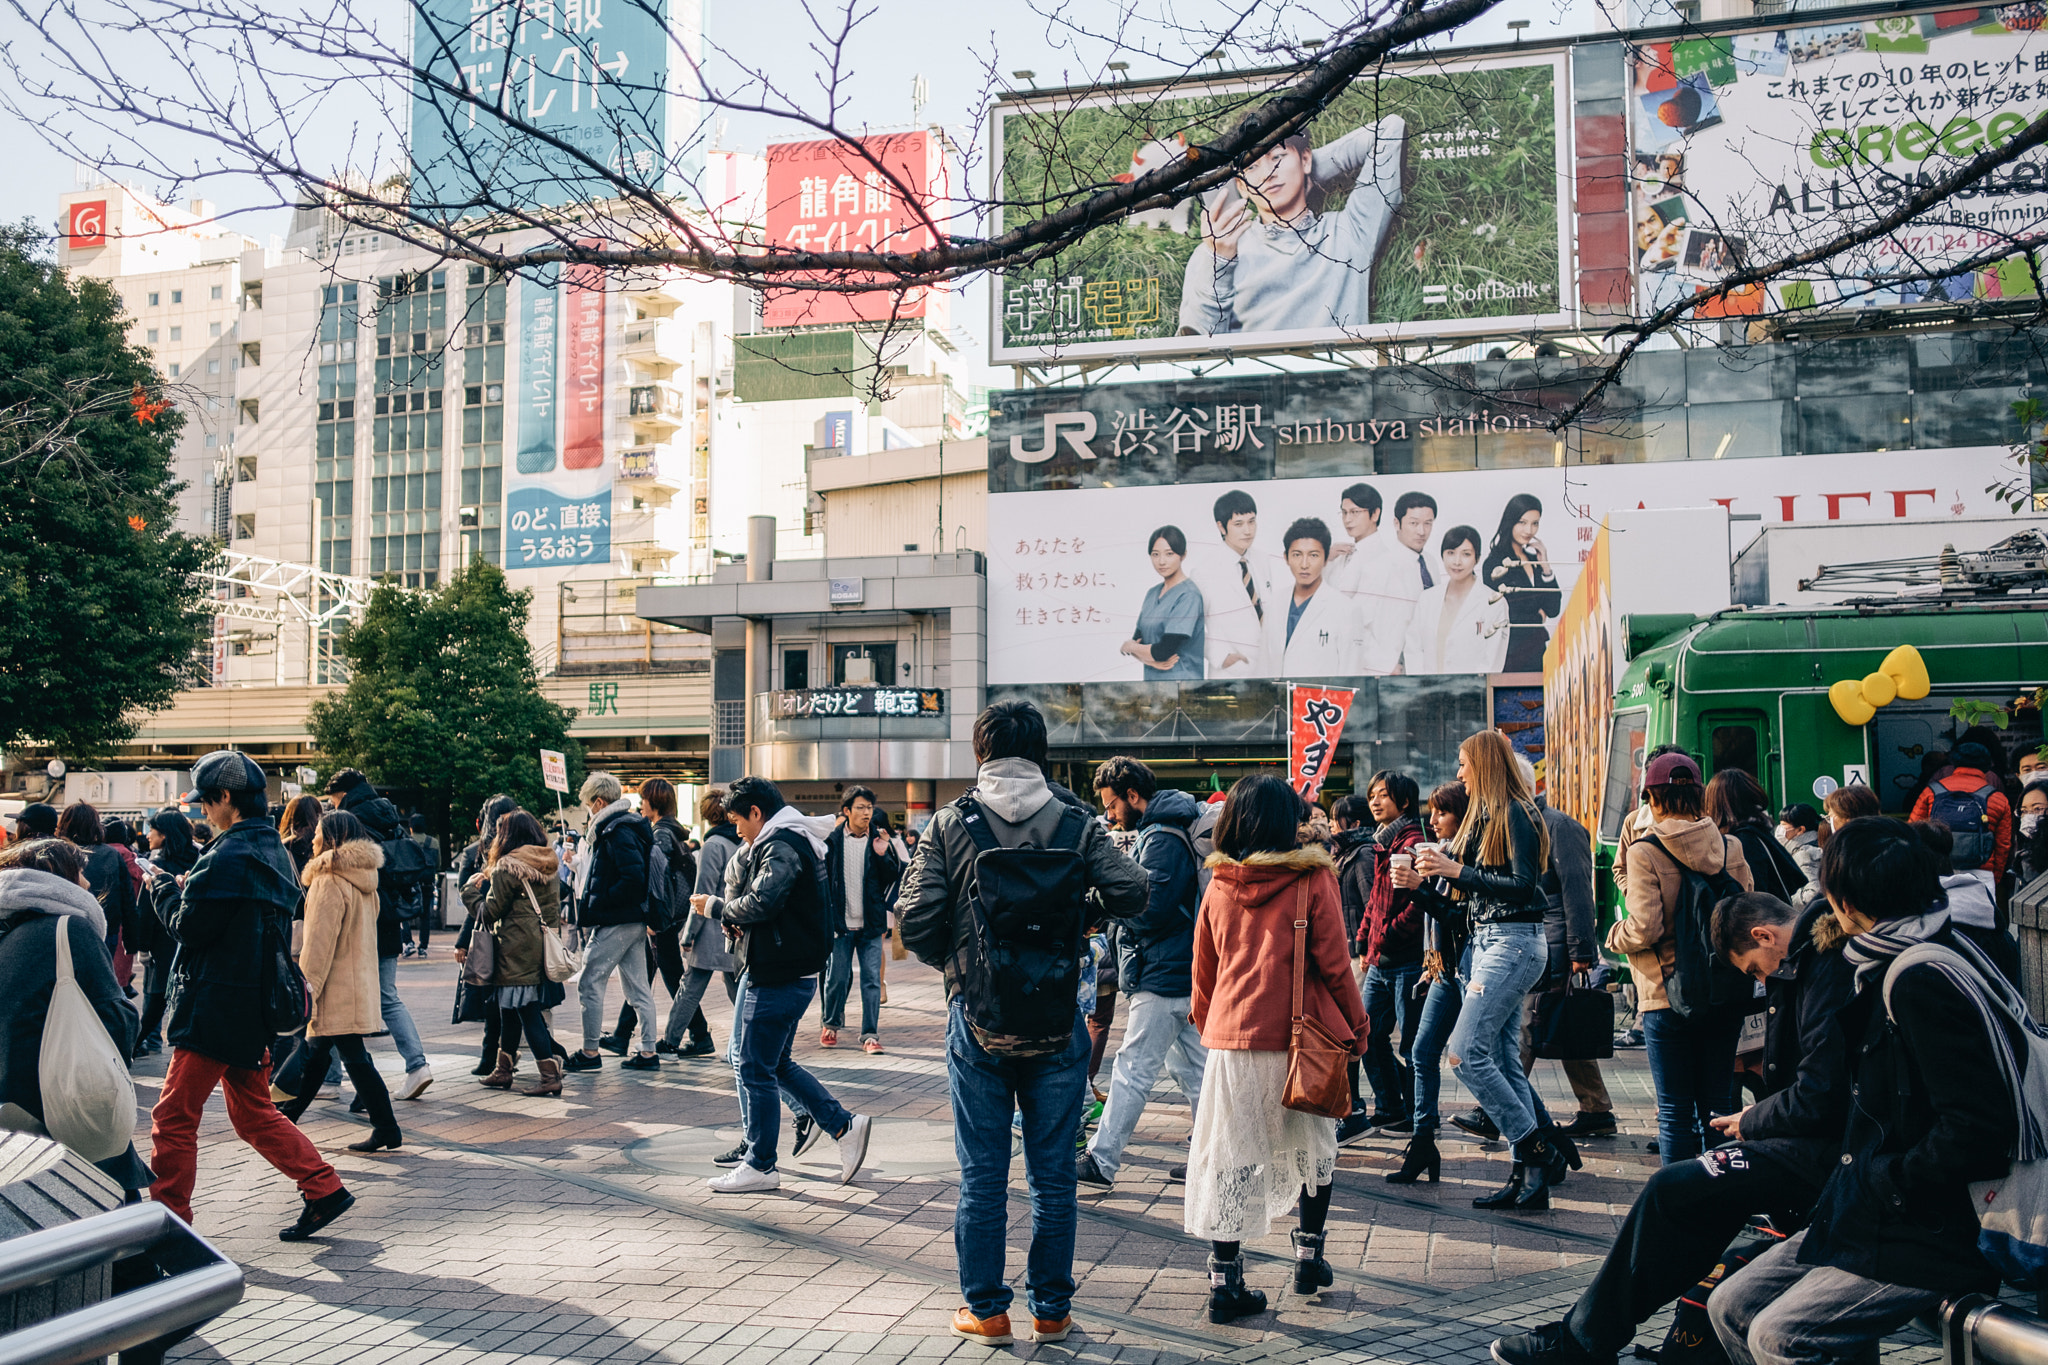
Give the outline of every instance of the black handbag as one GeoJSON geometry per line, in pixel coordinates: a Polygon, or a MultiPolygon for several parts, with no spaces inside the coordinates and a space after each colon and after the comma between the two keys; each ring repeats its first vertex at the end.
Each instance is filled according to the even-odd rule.
{"type": "Polygon", "coordinates": [[[1615,1011],[1614,996],[1605,990],[1567,986],[1563,989],[1538,994],[1531,1027],[1534,1056],[1546,1060],[1581,1061],[1611,1058],[1613,1054],[1615,1011]]]}

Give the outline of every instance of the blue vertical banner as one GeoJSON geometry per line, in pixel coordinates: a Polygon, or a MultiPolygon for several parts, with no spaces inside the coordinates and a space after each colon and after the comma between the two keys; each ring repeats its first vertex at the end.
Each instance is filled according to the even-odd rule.
{"type": "MultiPolygon", "coordinates": [[[[563,291],[558,270],[550,267],[538,277],[518,280],[518,345],[516,461],[507,482],[504,566],[509,570],[601,564],[610,559],[613,468],[603,438],[605,416],[602,405],[579,416],[590,438],[592,461],[572,470],[561,462],[563,419],[562,355],[563,291]]],[[[596,303],[585,323],[601,339],[608,322],[608,300],[601,273],[594,291],[586,283],[581,292],[595,295],[596,303]]],[[[603,350],[599,345],[597,382],[603,391],[603,350]]]]}
{"type": "Polygon", "coordinates": [[[516,468],[519,474],[548,473],[556,468],[559,405],[558,343],[560,328],[560,294],[557,284],[559,272],[555,266],[545,266],[537,277],[520,281],[519,332],[519,389],[516,468]]]}

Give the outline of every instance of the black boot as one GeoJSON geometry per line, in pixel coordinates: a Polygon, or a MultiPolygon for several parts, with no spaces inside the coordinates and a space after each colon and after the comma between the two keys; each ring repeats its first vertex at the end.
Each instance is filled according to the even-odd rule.
{"type": "Polygon", "coordinates": [[[1570,1134],[1552,1121],[1546,1121],[1537,1134],[1559,1153],[1568,1167],[1574,1171],[1583,1168],[1580,1153],[1570,1134]]]}
{"type": "Polygon", "coordinates": [[[1526,1178],[1525,1164],[1518,1160],[1513,1165],[1508,1183],[1500,1189],[1489,1195],[1478,1197],[1472,1200],[1473,1207],[1481,1209],[1505,1209],[1515,1207],[1522,1196],[1526,1178]]]}
{"type": "Polygon", "coordinates": [[[1425,1130],[1416,1133],[1405,1150],[1400,1170],[1386,1175],[1385,1179],[1390,1183],[1401,1184],[1415,1183],[1425,1172],[1432,1184],[1440,1180],[1441,1157],[1434,1141],[1433,1130],[1425,1130]]]}
{"type": "Polygon", "coordinates": [[[1265,1293],[1247,1288],[1244,1282],[1244,1261],[1241,1253],[1231,1261],[1219,1261],[1212,1255],[1208,1261],[1211,1290],[1208,1311],[1209,1321],[1220,1324],[1264,1312],[1268,1304],[1265,1293]]]}
{"type": "Polygon", "coordinates": [[[1333,1271],[1323,1255],[1325,1233],[1309,1233],[1298,1229],[1291,1233],[1296,1257],[1294,1288],[1297,1294],[1312,1295],[1334,1284],[1333,1271]]]}
{"type": "Polygon", "coordinates": [[[1524,1192],[1511,1205],[1517,1211],[1542,1211],[1549,1209],[1549,1189],[1563,1183],[1569,1166],[1564,1153],[1550,1141],[1542,1128],[1514,1144],[1513,1151],[1519,1163],[1527,1172],[1524,1192]]]}

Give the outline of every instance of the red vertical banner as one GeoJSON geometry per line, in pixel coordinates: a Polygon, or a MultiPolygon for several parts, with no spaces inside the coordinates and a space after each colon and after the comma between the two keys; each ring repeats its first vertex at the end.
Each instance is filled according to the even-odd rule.
{"type": "MultiPolygon", "coordinates": [[[[602,268],[575,264],[566,268],[566,346],[560,382],[563,413],[563,469],[595,469],[604,463],[603,432],[605,381],[606,281],[602,268]]],[[[585,247],[599,247],[601,242],[587,240],[585,247]]]]}
{"type": "Polygon", "coordinates": [[[1340,738],[1355,697],[1354,689],[1292,685],[1289,690],[1289,782],[1306,800],[1314,803],[1331,768],[1340,738]]]}

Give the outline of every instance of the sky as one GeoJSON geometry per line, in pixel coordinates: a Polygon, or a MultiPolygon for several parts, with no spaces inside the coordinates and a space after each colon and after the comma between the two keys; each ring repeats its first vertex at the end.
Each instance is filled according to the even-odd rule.
{"type": "MultiPolygon", "coordinates": [[[[962,6],[957,0],[865,0],[846,46],[839,89],[842,129],[905,127],[913,121],[912,84],[921,75],[930,90],[921,121],[946,125],[958,141],[980,137],[972,124],[992,69],[1004,84],[1024,84],[1010,73],[1031,70],[1030,84],[1042,88],[1096,80],[1109,59],[1128,61],[1130,79],[1171,74],[1213,44],[1209,35],[1229,27],[1237,8],[1217,0],[1082,0],[1005,0],[988,8],[962,6]],[[1183,26],[1178,30],[1142,16],[1168,14],[1183,26]],[[1098,36],[1122,22],[1122,42],[1098,36]]],[[[823,105],[824,45],[802,0],[705,0],[706,63],[711,79],[732,81],[742,65],[768,71],[785,92],[814,109],[823,105]]],[[[54,223],[58,195],[80,186],[77,162],[41,137],[23,135],[10,147],[9,175],[0,179],[0,220],[54,223]]],[[[1593,0],[1503,0],[1499,6],[1449,39],[1457,46],[1509,41],[1508,21],[1525,18],[1524,41],[1538,42],[1589,30],[1598,20],[1593,0]]],[[[211,175],[182,194],[209,198],[241,230],[260,239],[287,231],[290,215],[263,184],[247,176],[211,175]]],[[[1320,38],[1330,29],[1317,15],[1351,11],[1342,0],[1243,0],[1296,39],[1320,38]]],[[[340,163],[377,131],[374,115],[355,125],[346,105],[329,104],[315,121],[315,147],[340,163]]],[[[724,112],[721,147],[758,152],[769,143],[817,135],[764,115],[724,112]]],[[[954,315],[978,341],[986,340],[987,285],[973,282],[954,315]]],[[[368,0],[352,12],[401,33],[405,10],[402,0],[368,0]]],[[[134,66],[165,71],[163,94],[185,77],[162,60],[160,49],[133,47],[134,66]]],[[[15,89],[7,92],[23,104],[32,124],[63,126],[64,113],[15,89]]],[[[1269,65],[1253,46],[1238,44],[1216,68],[1269,65]]],[[[203,154],[207,149],[149,134],[158,152],[203,154]]],[[[986,165],[978,159],[971,177],[985,188],[986,165]]],[[[167,187],[143,183],[138,188],[162,195],[167,187]]]]}

